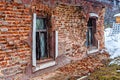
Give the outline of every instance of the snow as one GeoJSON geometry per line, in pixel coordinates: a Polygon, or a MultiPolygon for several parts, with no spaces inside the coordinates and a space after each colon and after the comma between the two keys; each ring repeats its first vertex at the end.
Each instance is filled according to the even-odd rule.
{"type": "Polygon", "coordinates": [[[120,15],[120,13],[116,14],[115,13],[114,17],[119,17],[120,15]]]}
{"type": "Polygon", "coordinates": [[[105,46],[110,55],[110,58],[114,59],[116,57],[120,56],[120,32],[119,34],[111,35],[112,31],[112,28],[109,28],[105,29],[104,33],[105,31],[105,36],[104,34],[105,38],[105,46]]]}

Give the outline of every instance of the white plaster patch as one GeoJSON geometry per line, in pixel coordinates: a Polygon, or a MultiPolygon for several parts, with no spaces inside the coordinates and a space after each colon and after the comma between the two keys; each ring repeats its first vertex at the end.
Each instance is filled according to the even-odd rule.
{"type": "Polygon", "coordinates": [[[0,28],[1,32],[7,32],[8,30],[8,28],[1,28],[1,30],[0,28]]]}

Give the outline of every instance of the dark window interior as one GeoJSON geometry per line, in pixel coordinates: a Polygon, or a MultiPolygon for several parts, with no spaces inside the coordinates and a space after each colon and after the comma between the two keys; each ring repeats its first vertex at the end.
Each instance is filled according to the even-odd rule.
{"type": "Polygon", "coordinates": [[[96,32],[96,18],[89,18],[87,26],[88,26],[87,37],[87,46],[95,46],[96,44],[95,36],[94,35],[96,32]]]}
{"type": "Polygon", "coordinates": [[[46,18],[37,18],[36,23],[36,59],[39,60],[48,58],[47,47],[47,28],[45,22],[46,24],[45,19],[46,18]]]}

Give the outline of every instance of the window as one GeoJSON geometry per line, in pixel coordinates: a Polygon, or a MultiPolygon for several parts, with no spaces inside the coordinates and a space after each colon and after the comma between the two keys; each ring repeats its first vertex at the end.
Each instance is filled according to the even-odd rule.
{"type": "Polygon", "coordinates": [[[35,12],[33,15],[33,31],[32,38],[33,36],[32,41],[32,65],[36,67],[37,67],[36,65],[38,64],[39,66],[39,63],[54,61],[55,59],[58,55],[58,31],[54,31],[50,30],[49,24],[47,23],[51,23],[47,21],[51,21],[46,18],[40,17],[38,17],[35,12]]]}
{"type": "Polygon", "coordinates": [[[87,37],[87,44],[88,48],[90,46],[96,46],[97,42],[94,35],[96,32],[96,18],[89,18],[87,26],[88,26],[87,37]]]}
{"type": "Polygon", "coordinates": [[[47,49],[48,51],[47,46],[47,28],[45,20],[47,19],[44,18],[37,18],[36,21],[36,59],[38,60],[48,58],[48,56],[47,49]]]}

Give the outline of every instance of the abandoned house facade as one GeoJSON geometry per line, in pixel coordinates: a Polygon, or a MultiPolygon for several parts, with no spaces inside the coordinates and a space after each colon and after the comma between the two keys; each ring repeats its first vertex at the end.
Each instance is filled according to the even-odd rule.
{"type": "MultiPolygon", "coordinates": [[[[49,71],[52,67],[56,66],[60,63],[58,62],[65,61],[63,60],[58,58],[63,55],[72,59],[77,58],[77,59],[81,59],[85,57],[89,54],[100,50],[104,48],[104,20],[105,6],[97,1],[96,2],[92,1],[80,0],[12,0],[14,1],[6,0],[2,0],[4,1],[0,1],[0,79],[9,78],[15,78],[14,74],[15,75],[20,75],[22,78],[21,74],[25,74],[30,77],[34,76],[40,73],[44,73],[45,71],[49,71]]],[[[57,68],[59,67],[54,67],[57,68]]]]}

